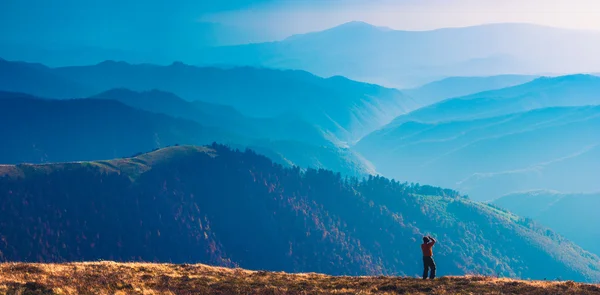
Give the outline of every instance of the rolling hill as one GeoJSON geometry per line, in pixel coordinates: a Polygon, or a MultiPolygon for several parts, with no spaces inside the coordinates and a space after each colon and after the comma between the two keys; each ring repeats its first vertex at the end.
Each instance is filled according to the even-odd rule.
{"type": "Polygon", "coordinates": [[[529,191],[527,192],[515,193],[503,196],[493,201],[493,204],[507,209],[521,216],[530,218],[544,225],[549,227],[573,241],[587,250],[600,256],[600,246],[597,244],[600,239],[600,226],[598,222],[597,209],[600,205],[600,194],[569,194],[559,193],[555,191],[529,191]]]}
{"type": "Polygon", "coordinates": [[[199,62],[221,64],[264,66],[276,68],[301,69],[322,76],[342,75],[352,79],[400,88],[412,87],[450,76],[486,76],[506,74],[567,73],[598,72],[600,64],[595,57],[600,47],[600,32],[582,31],[547,27],[528,24],[493,24],[460,28],[450,28],[427,31],[400,31],[377,27],[361,22],[352,22],[323,31],[294,36],[279,42],[274,42],[214,48],[204,51],[199,62]]]}
{"type": "Polygon", "coordinates": [[[464,199],[455,191],[426,186],[404,184],[379,177],[370,177],[361,181],[324,170],[285,168],[251,151],[241,152],[214,144],[208,147],[173,147],[130,158],[103,161],[36,165],[0,166],[0,207],[5,208],[0,216],[0,252],[4,261],[55,262],[106,259],[121,261],[145,261],[187,263],[201,262],[217,265],[292,272],[319,272],[337,275],[376,275],[380,274],[415,275],[421,271],[420,237],[429,232],[440,240],[435,249],[440,275],[481,274],[539,279],[556,278],[598,282],[600,278],[600,258],[585,251],[551,231],[496,208],[464,199]]]}
{"type": "MultiPolygon", "coordinates": [[[[407,120],[393,128],[384,129],[363,139],[355,148],[376,166],[378,171],[391,177],[451,187],[459,190],[478,200],[490,200],[510,192],[537,189],[550,189],[564,191],[598,191],[600,187],[594,176],[598,174],[600,138],[600,106],[584,106],[580,107],[561,107],[545,108],[488,118],[423,123],[407,120]]],[[[450,108],[446,114],[456,114],[450,108]]]]}

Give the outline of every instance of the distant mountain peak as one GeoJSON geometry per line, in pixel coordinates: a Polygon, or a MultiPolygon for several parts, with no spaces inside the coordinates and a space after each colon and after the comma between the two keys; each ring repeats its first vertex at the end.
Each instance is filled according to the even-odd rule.
{"type": "Polygon", "coordinates": [[[386,27],[381,27],[370,24],[366,22],[360,21],[350,21],[328,29],[302,34],[293,35],[285,39],[286,41],[294,40],[300,38],[304,36],[310,36],[324,33],[328,33],[335,32],[333,33],[345,32],[349,32],[353,33],[358,32],[382,32],[393,31],[393,29],[386,27]]]}
{"type": "Polygon", "coordinates": [[[351,29],[355,30],[358,29],[376,30],[379,31],[392,31],[392,29],[388,27],[376,26],[366,22],[362,21],[350,21],[337,26],[330,29],[330,30],[351,29]]]}
{"type": "Polygon", "coordinates": [[[174,67],[188,67],[191,66],[181,61],[175,61],[169,66],[174,67]]]}

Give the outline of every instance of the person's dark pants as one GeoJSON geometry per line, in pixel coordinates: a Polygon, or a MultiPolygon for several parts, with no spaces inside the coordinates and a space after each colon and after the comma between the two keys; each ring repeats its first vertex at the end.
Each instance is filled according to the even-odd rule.
{"type": "Polygon", "coordinates": [[[424,256],[423,259],[424,266],[423,279],[427,279],[430,268],[431,270],[429,277],[430,279],[434,279],[436,274],[436,266],[434,261],[432,257],[424,256]]]}

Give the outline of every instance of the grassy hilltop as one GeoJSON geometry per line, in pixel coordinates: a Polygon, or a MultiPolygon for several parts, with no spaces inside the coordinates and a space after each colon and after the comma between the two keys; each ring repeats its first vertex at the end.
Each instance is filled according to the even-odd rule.
{"type": "Polygon", "coordinates": [[[600,286],[570,282],[524,281],[475,276],[451,277],[443,277],[433,281],[404,277],[367,277],[329,276],[315,273],[293,274],[215,267],[199,264],[187,264],[181,265],[167,264],[96,262],[88,263],[42,264],[7,263],[0,265],[0,295],[17,294],[534,294],[600,294],[600,286]]]}

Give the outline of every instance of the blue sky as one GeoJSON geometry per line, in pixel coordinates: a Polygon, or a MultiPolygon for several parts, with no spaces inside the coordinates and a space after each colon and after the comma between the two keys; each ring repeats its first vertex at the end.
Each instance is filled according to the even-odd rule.
{"type": "Polygon", "coordinates": [[[174,55],[185,48],[195,48],[208,45],[223,45],[278,40],[294,34],[325,29],[353,20],[365,21],[375,25],[408,30],[425,30],[446,27],[468,26],[487,23],[518,22],[535,23],[560,27],[600,30],[600,1],[596,0],[181,0],[177,1],[155,0],[1,0],[0,5],[0,44],[13,44],[32,45],[45,48],[98,47],[123,50],[138,51],[142,48],[155,54],[174,55]]]}

